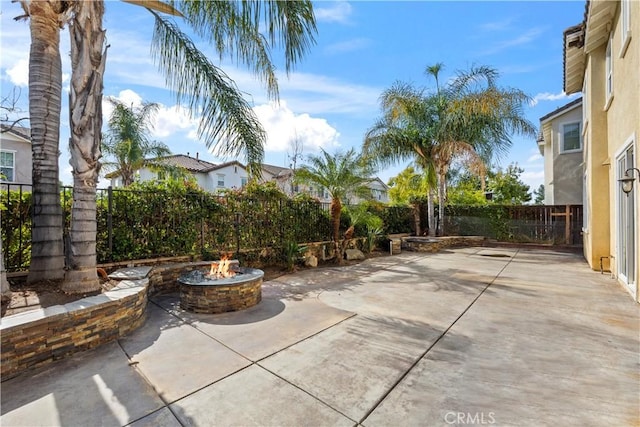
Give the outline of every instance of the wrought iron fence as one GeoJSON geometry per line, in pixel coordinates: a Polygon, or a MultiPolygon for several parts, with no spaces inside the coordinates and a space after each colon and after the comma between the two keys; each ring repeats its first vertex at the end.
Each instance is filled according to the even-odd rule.
{"type": "MultiPolygon", "coordinates": [[[[327,204],[308,201],[217,196],[206,193],[183,193],[169,197],[163,192],[108,188],[97,190],[97,263],[103,263],[164,256],[197,255],[206,256],[214,253],[283,246],[288,242],[304,243],[331,239],[331,228],[327,204]]],[[[582,205],[558,206],[506,206],[490,205],[479,207],[446,207],[445,232],[450,235],[481,235],[499,240],[558,244],[581,245],[582,205]]],[[[0,183],[0,200],[5,209],[0,215],[4,261],[7,271],[27,270],[30,263],[31,237],[31,186],[24,184],[0,183]]],[[[387,233],[410,232],[413,226],[413,215],[408,207],[385,207],[376,212],[385,219],[387,233]]],[[[63,209],[63,231],[68,234],[71,217],[72,187],[61,187],[61,202],[63,209]]]]}
{"type": "MultiPolygon", "coordinates": [[[[281,247],[287,242],[302,243],[329,240],[331,235],[330,221],[322,205],[311,201],[296,201],[285,199],[235,198],[199,193],[186,193],[170,198],[160,192],[108,188],[97,190],[96,198],[97,206],[97,259],[100,263],[165,256],[202,255],[272,247],[281,247]]],[[[2,183],[0,187],[2,202],[8,209],[1,216],[3,254],[7,271],[27,270],[30,262],[31,236],[31,185],[2,183]]],[[[68,233],[71,217],[72,187],[61,187],[61,196],[64,234],[68,233]]]]}

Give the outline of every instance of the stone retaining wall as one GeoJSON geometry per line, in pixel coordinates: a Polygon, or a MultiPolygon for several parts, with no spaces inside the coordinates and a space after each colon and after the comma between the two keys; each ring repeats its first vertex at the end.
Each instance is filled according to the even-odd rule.
{"type": "Polygon", "coordinates": [[[434,253],[446,247],[483,246],[486,241],[486,238],[482,236],[454,236],[432,237],[409,236],[409,237],[402,237],[402,249],[417,252],[427,252],[434,253]]]}
{"type": "Polygon", "coordinates": [[[144,321],[147,303],[147,291],[148,279],[124,281],[108,292],[69,303],[3,317],[0,323],[1,340],[0,373],[4,381],[28,369],[37,367],[62,358],[79,351],[90,349],[117,339],[142,325],[144,321]]]}

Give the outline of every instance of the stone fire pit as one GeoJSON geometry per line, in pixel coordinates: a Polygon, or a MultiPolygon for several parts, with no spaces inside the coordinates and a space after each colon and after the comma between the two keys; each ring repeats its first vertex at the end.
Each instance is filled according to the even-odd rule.
{"type": "Polygon", "coordinates": [[[189,312],[213,314],[242,310],[257,305],[261,300],[261,290],[264,274],[262,270],[252,268],[238,267],[237,261],[231,263],[231,270],[236,274],[232,277],[210,277],[205,271],[195,270],[181,275],[177,280],[180,292],[180,306],[189,312]]]}

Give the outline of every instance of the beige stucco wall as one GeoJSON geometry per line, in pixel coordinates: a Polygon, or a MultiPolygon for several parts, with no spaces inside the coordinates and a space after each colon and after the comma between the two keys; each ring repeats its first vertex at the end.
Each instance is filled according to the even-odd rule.
{"type": "Polygon", "coordinates": [[[601,257],[607,257],[602,259],[604,269],[610,269],[610,213],[609,206],[610,200],[609,167],[610,163],[608,151],[607,136],[607,117],[603,109],[605,101],[605,89],[604,82],[605,68],[604,64],[606,45],[592,52],[587,61],[586,72],[586,94],[583,92],[583,106],[587,120],[583,124],[583,140],[585,144],[584,157],[588,188],[585,208],[588,218],[588,223],[583,232],[585,257],[592,269],[599,269],[601,257]]]}
{"type": "MultiPolygon", "coordinates": [[[[553,205],[554,203],[553,183],[554,177],[554,170],[553,165],[554,157],[552,147],[552,143],[551,138],[545,138],[544,141],[543,155],[544,161],[544,184],[545,192],[544,205],[553,205]]],[[[551,123],[542,126],[547,126],[551,127],[551,123]]]]}
{"type": "MultiPolygon", "coordinates": [[[[617,210],[616,200],[620,190],[620,184],[616,181],[623,171],[617,171],[616,157],[629,141],[633,141],[634,147],[635,167],[639,166],[638,138],[640,135],[640,1],[630,1],[631,30],[632,38],[625,52],[622,54],[622,43],[620,13],[620,6],[614,21],[612,40],[613,74],[613,98],[607,111],[607,127],[608,155],[611,160],[611,166],[609,170],[610,193],[609,215],[613,219],[610,223],[610,252],[616,256],[618,243],[616,226],[617,210]]],[[[635,248],[636,261],[635,284],[638,285],[638,266],[640,262],[639,234],[640,224],[639,204],[640,198],[640,181],[636,181],[635,192],[635,248]]],[[[640,292],[636,292],[636,296],[640,296],[640,292]]]]}
{"type": "Polygon", "coordinates": [[[32,156],[31,143],[8,133],[2,133],[0,137],[0,149],[16,153],[15,154],[15,177],[13,182],[24,184],[32,184],[32,156]]]}

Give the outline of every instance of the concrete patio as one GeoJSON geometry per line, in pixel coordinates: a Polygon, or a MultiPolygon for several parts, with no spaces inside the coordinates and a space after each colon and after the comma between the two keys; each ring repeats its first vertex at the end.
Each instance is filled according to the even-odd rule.
{"type": "Polygon", "coordinates": [[[619,426],[640,425],[640,308],[613,278],[590,270],[580,255],[553,251],[479,247],[446,250],[435,254],[410,253],[370,259],[354,266],[306,270],[264,283],[262,303],[248,310],[220,315],[196,315],[180,310],[176,295],[152,297],[145,325],[121,340],[1,383],[1,426],[61,425],[66,426],[172,426],[189,425],[344,426],[531,425],[619,426]]]}

